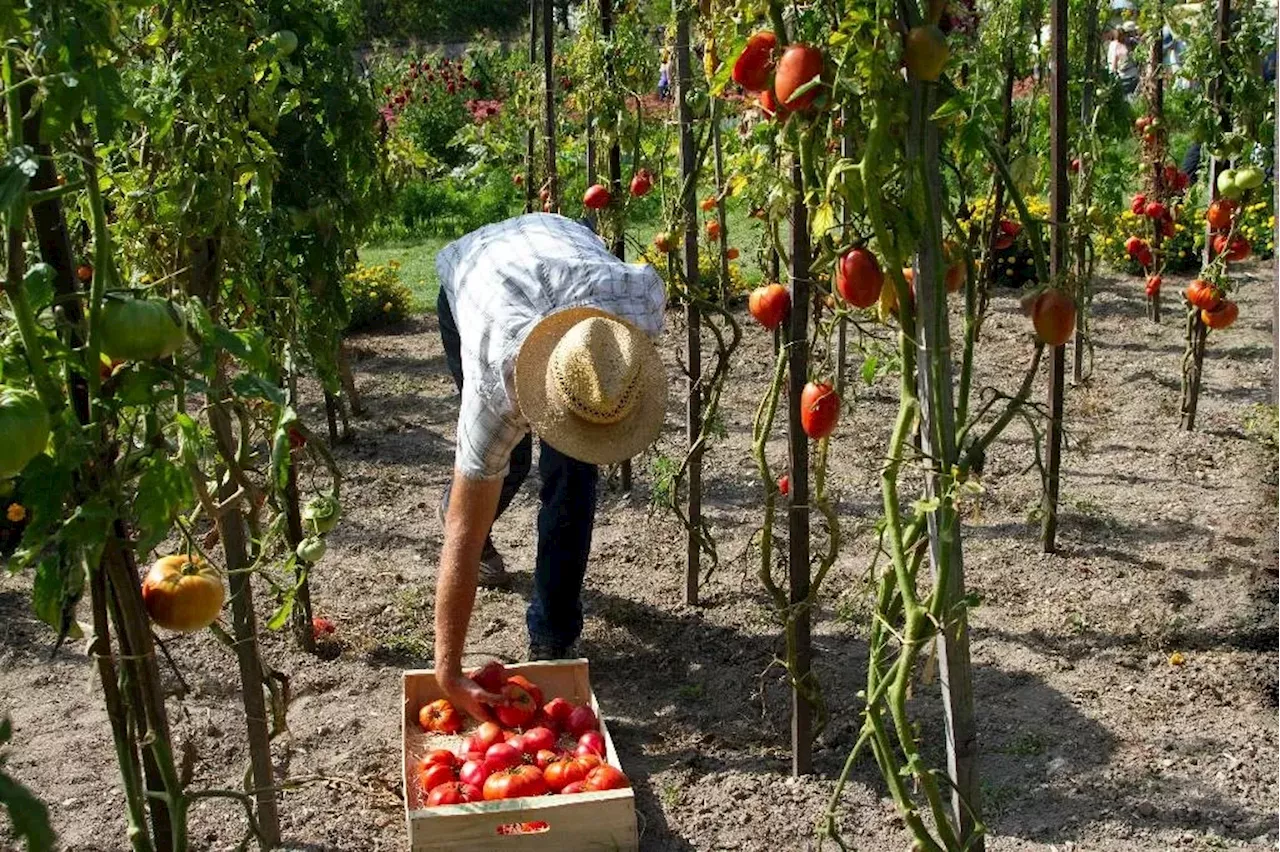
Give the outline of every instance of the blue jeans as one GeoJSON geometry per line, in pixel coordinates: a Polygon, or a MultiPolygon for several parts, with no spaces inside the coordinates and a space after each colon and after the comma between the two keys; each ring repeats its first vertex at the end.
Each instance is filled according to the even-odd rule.
{"type": "MultiPolygon", "coordinates": [[[[538,537],[532,597],[525,615],[531,643],[560,651],[568,648],[581,634],[583,622],[581,594],[590,549],[597,498],[599,473],[597,467],[568,457],[545,442],[539,441],[540,507],[537,520],[538,537]]],[[[528,433],[512,452],[508,474],[504,479],[495,519],[501,516],[517,494],[532,466],[532,435],[528,433]]],[[[447,364],[460,392],[463,382],[459,333],[443,288],[438,298],[437,311],[447,364]]]]}

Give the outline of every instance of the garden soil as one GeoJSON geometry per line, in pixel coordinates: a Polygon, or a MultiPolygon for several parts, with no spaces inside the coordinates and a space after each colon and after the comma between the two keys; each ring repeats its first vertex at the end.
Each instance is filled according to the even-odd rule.
{"type": "MultiPolygon", "coordinates": [[[[1273,269],[1246,265],[1238,324],[1210,339],[1197,431],[1178,431],[1179,373],[1184,341],[1179,281],[1168,280],[1164,324],[1150,323],[1138,279],[1103,280],[1094,303],[1092,370],[1085,384],[1068,388],[1058,554],[1041,553],[1037,515],[1041,484],[1031,431],[1020,420],[988,451],[980,496],[967,501],[964,550],[968,587],[982,600],[971,621],[983,798],[992,851],[1274,849],[1277,841],[1276,422],[1269,418],[1273,269]]],[[[832,442],[830,488],[838,496],[843,552],[823,588],[812,641],[831,720],[817,742],[814,776],[788,778],[789,697],[780,667],[779,628],[756,577],[762,488],[749,453],[752,416],[772,370],[771,338],[739,311],[745,334],[724,398],[725,438],[715,442],[704,460],[705,508],[717,542],[720,563],[703,580],[701,606],[683,606],[685,531],[668,511],[651,509],[655,461],[680,458],[684,379],[677,379],[682,317],[672,311],[664,346],[672,378],[667,426],[655,450],[636,462],[635,488],[622,494],[615,475],[602,490],[585,597],[586,625],[581,648],[634,790],[644,850],[810,850],[858,727],[869,614],[867,581],[880,505],[877,476],[895,408],[895,375],[861,379],[862,354],[853,347],[849,406],[832,442]]],[[[264,638],[263,657],[290,678],[289,728],[274,744],[278,774],[300,780],[280,801],[287,848],[305,850],[399,850],[407,847],[400,779],[401,671],[431,666],[433,589],[442,536],[435,508],[450,469],[457,403],[432,316],[387,333],[354,338],[353,363],[368,415],[353,420],[354,442],[340,446],[345,514],[312,581],[316,611],[338,625],[332,660],[301,654],[284,632],[264,638]]],[[[124,806],[103,703],[82,642],[51,655],[53,635],[30,615],[28,578],[0,578],[0,707],[15,723],[6,769],[48,802],[64,849],[117,850],[126,848],[124,806]]],[[[178,740],[195,748],[193,788],[240,787],[247,760],[236,662],[208,633],[166,639],[188,691],[168,704],[178,740]]],[[[493,532],[516,581],[510,591],[480,591],[469,635],[469,662],[521,659],[534,548],[536,473],[493,532]]],[[[872,762],[856,764],[835,810],[838,832],[851,850],[905,850],[910,842],[872,762]]],[[[1014,390],[1034,346],[1014,294],[997,295],[979,347],[976,389],[1014,390]]],[[[201,799],[191,812],[194,849],[234,849],[246,826],[236,803],[201,799]]],[[[933,761],[944,762],[937,681],[922,670],[911,702],[933,761]]],[[[886,330],[871,324],[849,338],[875,352],[886,330]]],[[[768,449],[776,470],[786,461],[781,427],[768,449]]],[[[273,606],[260,584],[257,604],[264,621],[273,606]]],[[[323,424],[322,412],[308,405],[309,422],[323,424]]]]}

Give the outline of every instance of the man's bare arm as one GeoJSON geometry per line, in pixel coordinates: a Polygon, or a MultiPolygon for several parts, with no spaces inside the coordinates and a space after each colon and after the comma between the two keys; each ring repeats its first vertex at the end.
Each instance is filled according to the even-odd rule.
{"type": "Polygon", "coordinates": [[[453,703],[474,717],[483,720],[492,718],[483,703],[498,703],[500,697],[487,692],[462,674],[461,661],[476,593],[479,565],[484,543],[496,513],[503,479],[481,480],[469,479],[455,471],[446,519],[444,541],[439,566],[435,610],[435,656],[437,681],[453,703]]]}

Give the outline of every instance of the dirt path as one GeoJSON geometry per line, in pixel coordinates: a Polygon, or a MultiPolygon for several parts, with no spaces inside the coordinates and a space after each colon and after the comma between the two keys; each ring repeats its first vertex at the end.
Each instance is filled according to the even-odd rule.
{"type": "MultiPolygon", "coordinates": [[[[1138,281],[1107,282],[1096,301],[1096,360],[1089,384],[1069,390],[1059,555],[1042,556],[1033,511],[1040,491],[1029,433],[1019,427],[992,448],[966,530],[968,583],[983,599],[974,616],[973,650],[985,796],[992,850],[1143,850],[1276,847],[1276,489],[1275,426],[1257,407],[1269,401],[1271,269],[1258,265],[1243,289],[1241,321],[1211,341],[1198,432],[1177,431],[1180,324],[1148,324],[1138,281]]],[[[778,669],[767,670],[781,643],[744,549],[758,521],[759,486],[747,453],[750,418],[771,366],[767,337],[752,327],[725,398],[726,439],[711,449],[706,468],[707,504],[724,560],[705,588],[705,607],[683,608],[683,533],[669,516],[648,511],[651,459],[640,460],[633,494],[605,493],[597,521],[583,650],[636,792],[644,850],[807,849],[858,724],[856,693],[865,677],[866,569],[879,501],[874,479],[893,414],[893,376],[858,386],[831,458],[847,547],[828,582],[815,631],[817,663],[833,718],[815,753],[821,778],[786,779],[787,694],[778,669]]],[[[330,779],[285,793],[282,809],[290,849],[395,850],[406,844],[398,791],[400,671],[431,665],[432,587],[441,536],[434,508],[451,463],[456,406],[432,318],[422,318],[399,333],[357,339],[354,365],[371,417],[357,422],[358,443],[341,448],[348,512],[314,581],[318,611],[336,620],[343,653],[327,663],[296,654],[282,635],[265,641],[266,659],[292,676],[291,733],[277,741],[281,771],[330,779]]],[[[115,850],[125,846],[122,801],[104,712],[81,645],[48,662],[50,633],[30,617],[28,580],[0,578],[0,707],[16,724],[8,768],[47,800],[67,848],[115,850]]],[[[235,786],[246,762],[233,661],[205,635],[170,641],[192,691],[183,704],[170,703],[179,733],[197,748],[196,786],[235,786]]],[[[524,651],[523,606],[529,590],[536,496],[528,485],[494,533],[519,581],[511,592],[481,592],[469,645],[475,657],[519,658],[524,651]]],[[[844,794],[839,822],[849,847],[874,852],[905,849],[907,840],[871,764],[862,763],[844,794]]],[[[1013,295],[997,297],[979,355],[979,384],[1012,389],[1032,347],[1013,295]]],[[[228,805],[203,803],[194,812],[193,838],[198,849],[231,849],[244,829],[240,814],[228,805]]],[[[914,701],[928,741],[940,742],[934,687],[919,685],[914,701]]],[[[682,404],[674,393],[659,453],[678,457],[682,404]]],[[[671,316],[670,352],[683,334],[671,316]]],[[[786,454],[780,436],[771,448],[778,463],[786,454]]]]}

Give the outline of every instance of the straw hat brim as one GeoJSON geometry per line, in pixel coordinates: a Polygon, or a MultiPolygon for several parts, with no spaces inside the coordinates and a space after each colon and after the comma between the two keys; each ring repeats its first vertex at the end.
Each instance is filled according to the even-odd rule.
{"type": "Polygon", "coordinates": [[[615,464],[638,455],[656,440],[664,423],[668,389],[665,371],[656,347],[644,332],[622,318],[596,308],[575,306],[544,317],[528,334],[518,353],[514,370],[518,408],[540,438],[565,455],[586,463],[600,465],[615,464]],[[615,424],[597,424],[578,417],[547,391],[546,375],[552,353],[560,339],[576,324],[591,317],[603,317],[620,322],[632,329],[637,338],[636,352],[640,359],[640,392],[631,413],[615,424]]]}

